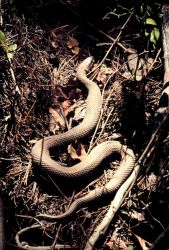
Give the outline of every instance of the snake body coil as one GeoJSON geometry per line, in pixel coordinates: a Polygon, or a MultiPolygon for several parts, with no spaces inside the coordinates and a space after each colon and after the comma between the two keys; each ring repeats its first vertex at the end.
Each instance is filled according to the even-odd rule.
{"type": "Polygon", "coordinates": [[[113,177],[105,186],[101,188],[97,188],[91,191],[85,196],[74,201],[68,210],[64,214],[56,216],[52,216],[44,214],[38,215],[39,218],[50,220],[62,220],[67,218],[80,207],[85,205],[94,200],[105,195],[115,192],[125,180],[133,169],[135,161],[135,157],[132,150],[127,148],[126,146],[122,146],[120,142],[114,141],[108,141],[101,144],[95,147],[87,157],[85,160],[69,168],[61,166],[58,162],[52,159],[50,155],[50,150],[53,148],[57,148],[76,140],[84,137],[91,133],[97,124],[99,118],[102,105],[102,99],[100,90],[96,83],[91,80],[87,78],[86,73],[89,69],[92,61],[92,57],[89,57],[82,62],[79,66],[77,70],[77,77],[84,85],[88,90],[88,96],[86,102],[86,115],[81,124],[62,134],[58,135],[49,136],[37,141],[32,150],[32,155],[33,161],[37,164],[44,170],[48,173],[53,175],[71,179],[76,179],[78,180],[87,176],[93,174],[98,165],[100,165],[102,161],[113,153],[119,153],[121,157],[120,165],[118,169],[115,173],[113,177]]]}

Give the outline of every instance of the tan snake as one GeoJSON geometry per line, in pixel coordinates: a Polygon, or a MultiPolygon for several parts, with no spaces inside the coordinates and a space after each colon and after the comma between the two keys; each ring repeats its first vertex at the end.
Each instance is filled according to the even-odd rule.
{"type": "Polygon", "coordinates": [[[133,151],[117,141],[107,141],[101,144],[96,146],[90,153],[85,160],[71,167],[65,167],[61,165],[51,157],[50,152],[51,148],[58,148],[64,145],[76,140],[84,137],[90,134],[93,130],[97,124],[99,118],[102,105],[102,99],[100,90],[96,83],[88,78],[86,74],[89,69],[92,62],[92,57],[89,57],[82,62],[78,67],[77,72],[77,79],[81,81],[88,90],[88,96],[86,102],[86,113],[85,117],[81,123],[77,126],[66,132],[62,134],[46,137],[37,141],[32,150],[32,154],[33,162],[37,164],[44,170],[48,173],[60,177],[79,180],[93,174],[96,169],[103,161],[105,159],[114,153],[120,154],[121,158],[120,165],[110,181],[102,187],[93,190],[83,197],[78,199],[74,201],[68,210],[63,214],[55,216],[51,215],[43,214],[38,215],[38,218],[45,219],[53,221],[62,220],[69,218],[77,209],[100,197],[110,194],[116,191],[125,180],[133,169],[135,162],[135,157],[133,151]]]}

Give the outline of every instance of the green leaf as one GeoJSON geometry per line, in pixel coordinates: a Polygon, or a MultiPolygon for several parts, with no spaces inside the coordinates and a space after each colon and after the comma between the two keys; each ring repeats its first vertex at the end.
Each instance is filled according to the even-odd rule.
{"type": "Polygon", "coordinates": [[[156,39],[156,41],[158,41],[160,36],[160,32],[158,28],[155,27],[154,30],[154,35],[156,39]]]}
{"type": "Polygon", "coordinates": [[[103,68],[107,68],[107,65],[103,63],[101,66],[103,68]]]}
{"type": "Polygon", "coordinates": [[[5,43],[6,43],[6,38],[4,32],[3,33],[0,29],[0,42],[5,43]]]}
{"type": "Polygon", "coordinates": [[[127,250],[134,250],[134,247],[132,246],[130,246],[125,249],[127,250]]]}
{"type": "Polygon", "coordinates": [[[17,44],[13,44],[9,46],[8,47],[8,51],[12,52],[16,50],[17,48],[17,44]]]}
{"type": "Polygon", "coordinates": [[[3,33],[0,29],[0,47],[1,45],[5,52],[6,50],[7,52],[7,43],[6,38],[4,32],[3,33]]]}
{"type": "Polygon", "coordinates": [[[159,29],[157,28],[155,28],[151,31],[150,36],[150,41],[156,45],[157,41],[159,40],[160,34],[159,29]]]}
{"type": "Polygon", "coordinates": [[[145,35],[146,37],[150,35],[150,33],[145,30],[145,35]]]}
{"type": "Polygon", "coordinates": [[[118,250],[120,249],[116,246],[113,246],[112,250],[118,250]]]}
{"type": "Polygon", "coordinates": [[[13,53],[8,52],[7,55],[8,60],[9,59],[13,59],[13,53]]]}
{"type": "Polygon", "coordinates": [[[162,13],[158,13],[158,17],[161,19],[162,19],[164,14],[162,13]]]}
{"type": "Polygon", "coordinates": [[[157,24],[155,20],[151,18],[147,18],[146,20],[146,24],[149,25],[151,25],[156,26],[157,24]]]}
{"type": "Polygon", "coordinates": [[[154,29],[153,29],[150,34],[150,41],[155,44],[156,44],[156,40],[154,32],[154,29]]]}

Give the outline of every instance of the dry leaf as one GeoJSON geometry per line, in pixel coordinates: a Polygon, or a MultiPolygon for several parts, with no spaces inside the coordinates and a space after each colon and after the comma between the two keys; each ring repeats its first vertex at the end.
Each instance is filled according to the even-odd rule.
{"type": "Polygon", "coordinates": [[[62,102],[62,106],[61,104],[64,113],[66,117],[67,115],[68,114],[71,109],[72,111],[73,106],[74,108],[74,103],[72,106],[72,102],[69,100],[64,100],[66,101],[62,102]]]}
{"type": "MultiPolygon", "coordinates": [[[[133,219],[135,219],[139,221],[144,221],[145,219],[144,213],[143,212],[141,213],[142,212],[137,212],[137,211],[133,209],[129,212],[124,210],[121,210],[122,213],[127,215],[128,216],[129,216],[133,219]]],[[[129,202],[128,201],[128,206],[134,205],[134,203],[129,204],[131,203],[129,202]]]]}
{"type": "Polygon", "coordinates": [[[67,43],[68,48],[70,48],[72,52],[73,53],[77,55],[77,53],[78,55],[80,50],[79,46],[79,42],[73,37],[69,36],[69,38],[67,42],[67,43]]]}
{"type": "MultiPolygon", "coordinates": [[[[60,129],[58,128],[60,127],[65,128],[65,120],[62,115],[58,113],[55,109],[51,108],[49,108],[49,113],[50,117],[49,128],[50,132],[54,133],[55,135],[55,131],[60,129]]],[[[75,104],[72,105],[72,102],[69,100],[64,100],[66,101],[62,102],[61,107],[65,116],[66,117],[70,111],[71,110],[73,109],[75,104]]]]}
{"type": "Polygon", "coordinates": [[[141,81],[142,80],[144,76],[146,76],[149,71],[150,70],[152,66],[153,60],[152,58],[148,58],[146,62],[143,58],[139,58],[138,54],[137,53],[133,53],[128,56],[128,64],[129,72],[126,66],[126,68],[124,73],[123,76],[128,79],[133,79],[134,76],[137,81],[141,81]]]}
{"type": "Polygon", "coordinates": [[[113,249],[114,245],[112,241],[110,241],[105,244],[107,248],[108,247],[109,249],[113,249]]]}
{"type": "Polygon", "coordinates": [[[68,146],[68,152],[70,155],[72,159],[80,159],[78,160],[82,161],[87,157],[87,153],[86,152],[83,144],[80,144],[80,152],[78,153],[75,148],[71,145],[68,146]]]}
{"type": "Polygon", "coordinates": [[[70,50],[74,53],[72,54],[78,55],[80,50],[80,48],[79,47],[75,47],[70,50]]]}
{"type": "Polygon", "coordinates": [[[51,44],[53,48],[57,48],[58,47],[58,43],[54,41],[51,41],[51,44]]]}
{"type": "Polygon", "coordinates": [[[144,213],[143,212],[141,213],[140,211],[140,213],[136,211],[134,209],[130,211],[132,212],[129,213],[129,216],[133,219],[135,219],[139,221],[144,221],[145,219],[144,213]]]}
{"type": "Polygon", "coordinates": [[[140,68],[140,64],[139,66],[140,62],[137,60],[139,60],[138,55],[137,53],[133,53],[135,54],[130,54],[127,59],[128,59],[128,66],[130,70],[130,71],[133,75],[136,71],[136,70],[140,68]]]}
{"type": "Polygon", "coordinates": [[[57,39],[58,41],[57,36],[52,30],[50,36],[51,38],[51,44],[53,48],[57,48],[58,46],[57,39]]]}
{"type": "Polygon", "coordinates": [[[73,120],[77,121],[81,120],[85,117],[86,109],[86,103],[85,105],[84,101],[78,101],[80,102],[76,103],[76,107],[75,107],[73,120]]]}
{"type": "Polygon", "coordinates": [[[139,242],[142,249],[143,250],[148,250],[151,245],[151,243],[145,240],[139,236],[135,234],[134,234],[139,242]]]}
{"type": "Polygon", "coordinates": [[[109,67],[101,67],[96,79],[98,80],[96,81],[99,81],[103,83],[106,83],[107,79],[108,79],[109,75],[113,74],[113,69],[109,67]]]}
{"type": "Polygon", "coordinates": [[[78,47],[79,45],[78,41],[74,38],[69,36],[69,41],[68,39],[67,44],[68,48],[78,47]]]}
{"type": "Polygon", "coordinates": [[[49,127],[50,133],[51,131],[54,135],[55,133],[55,131],[60,129],[59,128],[58,123],[63,129],[65,126],[65,121],[62,116],[60,116],[58,112],[54,109],[53,108],[49,108],[49,114],[50,118],[49,127]]]}
{"type": "Polygon", "coordinates": [[[121,239],[116,235],[114,235],[112,236],[110,241],[106,243],[106,246],[110,248],[108,249],[116,249],[114,248],[120,249],[118,248],[122,249],[126,249],[127,248],[127,244],[121,239]]]}
{"type": "Polygon", "coordinates": [[[146,175],[142,182],[139,183],[138,186],[141,190],[146,190],[154,192],[156,191],[158,186],[157,187],[159,179],[154,173],[150,173],[149,175],[146,175]]]}
{"type": "Polygon", "coordinates": [[[52,79],[54,83],[56,83],[59,77],[59,70],[57,68],[53,68],[53,73],[52,71],[53,76],[51,77],[54,79],[52,79]]]}

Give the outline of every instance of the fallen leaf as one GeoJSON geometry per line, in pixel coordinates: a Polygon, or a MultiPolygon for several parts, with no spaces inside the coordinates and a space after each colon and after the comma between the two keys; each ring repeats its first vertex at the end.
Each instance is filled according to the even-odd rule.
{"type": "Polygon", "coordinates": [[[70,100],[67,100],[63,101],[61,106],[66,117],[67,115],[69,112],[69,111],[73,109],[75,104],[72,105],[72,102],[70,100]]]}
{"type": "Polygon", "coordinates": [[[147,190],[153,192],[155,192],[157,190],[159,178],[153,173],[149,173],[151,174],[145,176],[145,177],[138,185],[138,187],[142,190],[147,190]]]}
{"type": "Polygon", "coordinates": [[[49,108],[49,114],[50,118],[49,127],[50,132],[51,132],[55,134],[55,131],[60,129],[59,128],[59,127],[64,128],[65,128],[65,120],[63,116],[64,115],[66,117],[70,111],[71,110],[73,109],[75,104],[72,105],[72,102],[69,100],[65,100],[65,101],[61,103],[61,108],[63,112],[63,114],[62,116],[61,111],[59,112],[56,110],[52,108],[49,108]]]}
{"type": "Polygon", "coordinates": [[[98,74],[96,80],[97,78],[97,81],[104,83],[106,83],[107,79],[108,79],[109,75],[113,74],[113,69],[112,68],[103,66],[104,67],[101,67],[98,74]]]}
{"type": "Polygon", "coordinates": [[[70,155],[72,159],[80,159],[78,160],[83,161],[87,156],[87,154],[85,148],[83,144],[78,145],[80,146],[80,152],[76,152],[78,151],[71,145],[68,146],[68,152],[70,155]]]}
{"type": "Polygon", "coordinates": [[[57,48],[58,47],[58,43],[54,41],[51,41],[51,44],[53,48],[57,48]]]}
{"type": "Polygon", "coordinates": [[[109,241],[110,242],[106,243],[106,247],[107,247],[112,250],[119,250],[119,247],[114,246],[113,242],[109,241]]]}
{"type": "Polygon", "coordinates": [[[131,213],[130,211],[129,216],[133,219],[135,219],[139,221],[144,221],[145,219],[144,213],[143,212],[141,213],[142,212],[137,212],[137,211],[133,209],[132,211],[131,209],[131,213]]]}
{"type": "Polygon", "coordinates": [[[128,67],[129,68],[125,67],[125,73],[124,71],[123,76],[127,79],[131,79],[131,81],[134,77],[136,80],[137,81],[141,81],[147,74],[151,68],[152,66],[153,60],[152,58],[148,58],[147,61],[144,59],[140,57],[139,57],[137,53],[133,53],[128,56],[128,62],[127,60],[128,67]]]}
{"type": "Polygon", "coordinates": [[[135,54],[130,54],[127,59],[128,59],[128,66],[131,73],[134,74],[139,67],[140,69],[139,64],[139,58],[137,53],[133,53],[135,54]]]}
{"type": "Polygon", "coordinates": [[[84,101],[80,101],[76,103],[76,107],[75,107],[73,120],[77,121],[81,120],[85,117],[86,109],[86,103],[85,105],[84,101]]]}
{"type": "Polygon", "coordinates": [[[69,38],[67,42],[67,45],[70,50],[71,48],[72,53],[77,54],[75,55],[79,54],[80,49],[79,46],[79,42],[73,37],[69,36],[69,38]]]}
{"type": "Polygon", "coordinates": [[[106,246],[110,248],[111,249],[117,250],[121,249],[125,249],[127,248],[127,244],[129,244],[129,242],[126,242],[118,237],[118,235],[114,235],[110,238],[112,239],[106,243],[106,246]]]}
{"type": "Polygon", "coordinates": [[[69,40],[68,38],[67,44],[68,48],[78,47],[79,45],[78,41],[73,37],[69,36],[69,40]]]}
{"type": "Polygon", "coordinates": [[[58,128],[60,127],[64,128],[65,126],[65,121],[61,115],[54,109],[53,108],[49,108],[49,114],[50,118],[49,127],[49,131],[53,133],[54,135],[55,133],[55,131],[60,129],[58,128]]]}
{"type": "Polygon", "coordinates": [[[50,37],[51,44],[53,48],[57,48],[58,46],[58,39],[56,34],[52,31],[51,30],[50,37]]]}
{"type": "MultiPolygon", "coordinates": [[[[124,210],[121,210],[122,213],[127,215],[128,216],[133,219],[135,219],[139,221],[144,221],[145,219],[144,213],[143,212],[141,213],[142,212],[137,212],[137,211],[133,209],[129,212],[124,210]]],[[[134,205],[134,203],[130,204],[130,202],[128,202],[128,206],[134,205]]]]}
{"type": "Polygon", "coordinates": [[[117,246],[114,242],[110,241],[107,243],[106,242],[106,247],[109,247],[109,249],[113,250],[111,249],[115,250],[126,249],[127,245],[126,247],[126,244],[121,240],[120,239],[117,246]]]}
{"type": "Polygon", "coordinates": [[[80,48],[79,47],[75,47],[70,50],[74,53],[72,54],[78,55],[80,50],[80,48]]]}
{"type": "Polygon", "coordinates": [[[59,77],[59,73],[60,75],[58,68],[54,67],[56,68],[53,68],[52,77],[52,81],[53,79],[54,84],[56,84],[59,77]]]}

